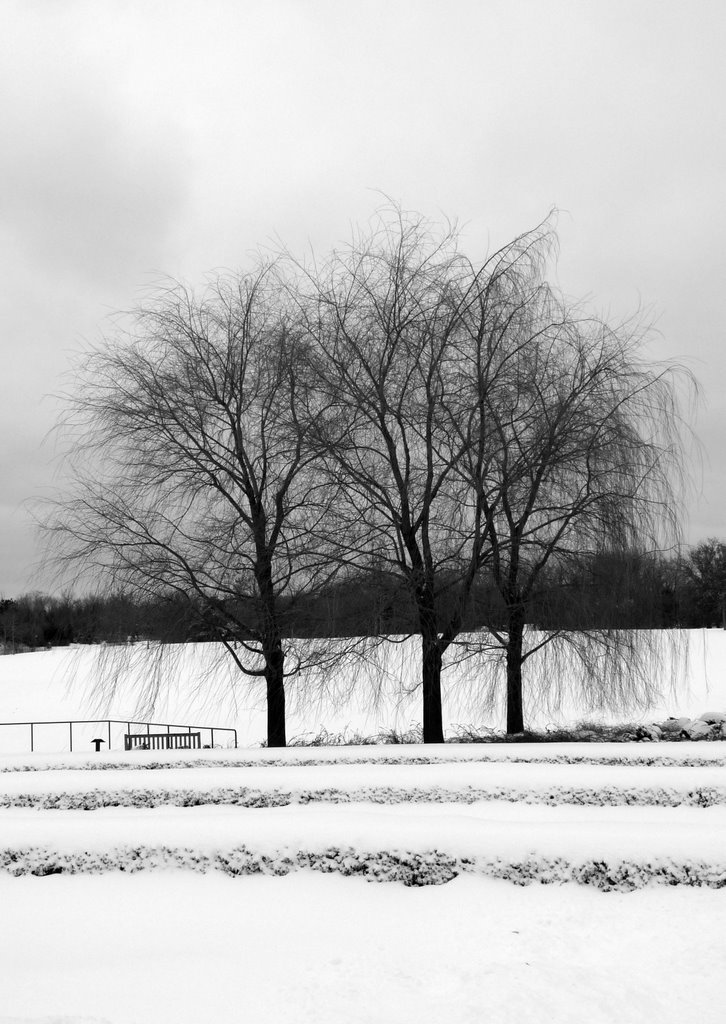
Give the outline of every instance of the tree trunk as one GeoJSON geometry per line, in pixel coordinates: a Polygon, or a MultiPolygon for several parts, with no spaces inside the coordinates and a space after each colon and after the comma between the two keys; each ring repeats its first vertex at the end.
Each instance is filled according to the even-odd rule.
{"type": "Polygon", "coordinates": [[[284,654],[279,637],[276,643],[271,649],[265,651],[265,675],[267,694],[267,747],[286,747],[285,699],[284,678],[284,654]]]}
{"type": "Polygon", "coordinates": [[[423,743],[444,743],[441,698],[441,681],[442,655],[439,640],[433,585],[430,580],[424,579],[416,588],[415,595],[417,606],[422,646],[423,729],[423,743]]]}
{"type": "Polygon", "coordinates": [[[259,591],[258,606],[262,651],[265,663],[264,670],[267,694],[267,747],[286,747],[284,668],[284,653],[277,615],[276,598],[272,577],[271,557],[269,551],[260,544],[255,575],[259,591]]]}
{"type": "Polygon", "coordinates": [[[524,732],[522,692],[522,665],[524,622],[525,616],[523,607],[517,606],[509,609],[506,655],[507,687],[507,722],[506,729],[507,735],[524,732]]]}
{"type": "Polygon", "coordinates": [[[444,743],[441,696],[441,679],[442,657],[438,641],[438,637],[422,636],[422,675],[423,697],[423,743],[444,743]]]}

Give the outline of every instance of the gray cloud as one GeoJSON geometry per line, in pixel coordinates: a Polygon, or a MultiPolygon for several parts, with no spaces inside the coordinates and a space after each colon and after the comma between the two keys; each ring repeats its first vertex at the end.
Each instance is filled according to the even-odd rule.
{"type": "Polygon", "coordinates": [[[165,254],[186,197],[183,164],[174,132],[133,123],[134,110],[119,110],[112,97],[81,89],[61,87],[53,95],[34,86],[34,95],[26,96],[27,106],[3,125],[4,146],[0,152],[0,211],[8,244],[34,273],[50,273],[59,278],[70,276],[105,283],[120,278],[127,280],[156,267],[165,254]]]}

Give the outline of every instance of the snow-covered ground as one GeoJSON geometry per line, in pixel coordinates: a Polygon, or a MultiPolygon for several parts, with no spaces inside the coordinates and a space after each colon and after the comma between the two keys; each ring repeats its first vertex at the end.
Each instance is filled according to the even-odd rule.
{"type": "MultiPolygon", "coordinates": [[[[23,728],[0,752],[0,1024],[191,1024],[247,1021],[274,1024],[534,1022],[710,1024],[724,1020],[726,888],[726,742],[615,744],[377,746],[260,749],[262,712],[242,690],[198,686],[199,651],[183,651],[167,692],[160,691],[155,720],[239,728],[241,748],[91,753],[78,726],[71,754],[63,728],[31,756],[23,728]]],[[[0,721],[71,719],[101,715],[92,695],[93,652],[53,652],[0,658],[0,721]]],[[[638,717],[647,720],[726,709],[724,634],[713,632],[693,638],[684,687],[638,717]]],[[[406,727],[417,720],[418,695],[397,706],[392,691],[372,716],[353,693],[345,706],[298,701],[294,728],[300,732],[406,727]]],[[[101,710],[112,717],[133,718],[142,675],[140,660],[101,710]]],[[[471,718],[471,706],[450,697],[446,721],[497,726],[497,721],[471,718]]]]}
{"type": "MultiPolygon", "coordinates": [[[[236,728],[240,746],[260,745],[266,734],[264,687],[237,672],[230,658],[215,645],[175,645],[160,668],[156,647],[141,644],[116,647],[78,647],[0,657],[0,721],[26,722],[44,720],[140,718],[162,723],[236,728]]],[[[322,732],[373,735],[385,730],[407,731],[421,720],[417,640],[400,643],[389,643],[367,653],[367,661],[333,671],[325,681],[304,678],[288,685],[288,738],[317,735],[322,732]]],[[[688,630],[673,647],[664,631],[662,656],[653,661],[653,685],[656,695],[651,705],[626,712],[593,711],[586,706],[574,663],[549,681],[567,691],[560,709],[550,707],[534,693],[530,682],[535,661],[528,664],[524,696],[526,725],[536,729],[589,717],[603,721],[658,721],[668,717],[695,717],[709,710],[726,710],[726,630],[688,630]]],[[[473,659],[446,669],[443,679],[444,728],[448,738],[460,727],[501,729],[505,720],[501,684],[491,709],[485,699],[490,676],[485,670],[486,661],[473,659]]],[[[68,726],[43,726],[35,731],[35,749],[48,752],[69,749],[68,726]]],[[[28,750],[28,727],[0,728],[0,752],[28,750]]],[[[97,725],[74,729],[74,749],[92,750],[91,738],[107,736],[97,725]]],[[[213,743],[227,746],[232,734],[216,733],[213,743]]],[[[122,743],[123,726],[115,728],[112,737],[114,748],[122,743]]],[[[203,733],[203,744],[211,742],[211,734],[203,733]]]]}
{"type": "Polygon", "coordinates": [[[443,1024],[635,1024],[719,1024],[723,1021],[725,892],[681,887],[602,893],[585,886],[518,886],[482,877],[463,875],[445,885],[414,888],[309,872],[277,878],[257,876],[242,878],[174,872],[38,878],[0,878],[3,917],[0,932],[2,1024],[224,1024],[443,1024]]]}

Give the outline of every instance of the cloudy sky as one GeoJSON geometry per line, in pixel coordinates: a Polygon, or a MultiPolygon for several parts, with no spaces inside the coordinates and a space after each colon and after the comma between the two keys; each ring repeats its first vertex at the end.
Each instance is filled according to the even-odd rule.
{"type": "Polygon", "coordinates": [[[40,554],[28,503],[60,484],[57,453],[48,435],[63,406],[58,398],[73,355],[108,331],[112,311],[129,308],[161,272],[196,282],[215,267],[243,268],[250,252],[278,236],[292,248],[326,251],[381,204],[380,192],[433,218],[459,218],[467,252],[475,259],[559,209],[560,258],[554,273],[562,289],[616,319],[642,308],[655,324],[651,357],[686,360],[703,387],[696,428],[705,452],[686,530],[689,541],[726,534],[726,357],[722,311],[726,294],[726,6],[719,0],[218,0],[0,0],[2,31],[0,38],[0,337],[0,597],[44,586],[34,567],[40,554]]]}

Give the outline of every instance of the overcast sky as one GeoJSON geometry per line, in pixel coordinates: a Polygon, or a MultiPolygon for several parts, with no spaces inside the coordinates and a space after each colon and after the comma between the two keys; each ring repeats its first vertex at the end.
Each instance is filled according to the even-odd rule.
{"type": "Polygon", "coordinates": [[[0,596],[13,596],[45,584],[32,570],[40,554],[27,501],[51,492],[59,481],[53,442],[44,440],[63,406],[57,399],[73,353],[102,337],[112,311],[129,308],[160,272],[198,283],[213,268],[243,268],[251,251],[278,235],[295,251],[311,245],[321,253],[349,236],[351,223],[367,221],[385,193],[409,209],[462,222],[466,251],[475,259],[542,220],[553,206],[560,210],[557,281],[564,290],[616,319],[644,307],[657,325],[651,356],[687,360],[704,392],[696,426],[706,456],[686,526],[689,541],[726,535],[726,362],[722,314],[726,290],[726,4],[715,0],[276,0],[0,0],[0,317],[2,401],[0,419],[0,596]]]}

